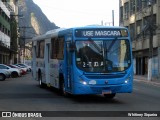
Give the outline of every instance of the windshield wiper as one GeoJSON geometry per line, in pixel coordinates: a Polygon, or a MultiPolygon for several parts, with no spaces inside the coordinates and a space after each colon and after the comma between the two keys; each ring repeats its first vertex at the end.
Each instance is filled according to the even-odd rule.
{"type": "Polygon", "coordinates": [[[110,50],[115,43],[118,39],[116,37],[114,41],[113,39],[112,42],[108,48],[107,50],[110,51],[110,50]]]}

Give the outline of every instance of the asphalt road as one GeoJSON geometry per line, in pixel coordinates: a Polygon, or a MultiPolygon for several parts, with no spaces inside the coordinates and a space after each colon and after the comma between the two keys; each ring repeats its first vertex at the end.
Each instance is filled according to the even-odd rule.
{"type": "MultiPolygon", "coordinates": [[[[52,111],[51,113],[47,113],[51,115],[51,116],[61,113],[56,111],[117,111],[119,112],[123,111],[127,111],[132,113],[138,111],[148,111],[148,113],[152,113],[152,111],[160,111],[160,86],[150,84],[143,82],[134,82],[134,89],[133,93],[119,94],[117,94],[115,98],[112,100],[108,100],[104,98],[104,97],[100,95],[80,96],[73,97],[67,98],[59,94],[58,90],[52,89],[40,88],[38,85],[38,81],[33,80],[31,76],[31,73],[30,73],[26,75],[18,78],[10,78],[0,82],[0,111],[21,111],[19,112],[28,111],[41,111],[39,112],[44,111],[44,112],[48,111],[52,111]]],[[[83,116],[87,115],[82,112],[80,113],[73,112],[72,118],[73,120],[75,116],[83,116]]],[[[109,113],[104,113],[96,112],[94,113],[96,114],[92,113],[93,118],[90,118],[90,119],[93,120],[96,119],[95,116],[99,114],[103,116],[103,114],[111,114],[109,113]]],[[[72,112],[70,113],[65,113],[61,112],[65,115],[72,114],[72,112]]],[[[113,116],[118,113],[116,112],[112,112],[113,116]]],[[[153,120],[153,118],[150,118],[145,117],[145,118],[153,120]]],[[[119,120],[119,118],[117,117],[113,119],[119,120]]],[[[159,119],[158,117],[154,117],[154,118],[158,120],[159,119]]],[[[123,120],[128,119],[128,116],[127,118],[123,118],[123,120]]],[[[39,119],[37,118],[29,118],[32,119],[39,119]]],[[[122,114],[128,114],[123,112],[122,112],[122,114]]],[[[69,119],[68,117],[66,118],[62,118],[65,119],[69,119]]],[[[79,117],[80,118],[75,118],[76,120],[81,118],[79,117]]],[[[91,114],[89,112],[86,114],[91,114]]],[[[60,117],[58,116],[57,120],[60,117]]],[[[88,120],[89,118],[88,116],[87,118],[88,120]]],[[[141,119],[140,117],[137,118],[141,119]]],[[[160,116],[160,114],[157,115],[160,116]]],[[[103,117],[100,118],[103,119],[103,117]]],[[[109,119],[109,117],[106,118],[109,119]]]]}

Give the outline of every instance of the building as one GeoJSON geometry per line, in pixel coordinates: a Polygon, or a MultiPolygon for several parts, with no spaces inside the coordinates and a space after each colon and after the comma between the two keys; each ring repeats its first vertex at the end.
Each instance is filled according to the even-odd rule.
{"type": "Polygon", "coordinates": [[[18,48],[19,40],[18,36],[19,38],[18,33],[18,17],[21,15],[18,15],[18,9],[17,4],[16,6],[18,0],[9,0],[9,3],[11,7],[10,12],[10,28],[11,32],[10,35],[11,39],[10,48],[11,51],[10,58],[11,56],[10,63],[13,64],[18,62],[18,56],[19,58],[18,53],[18,48]]]}
{"type": "Polygon", "coordinates": [[[18,44],[17,22],[15,16],[17,9],[16,5],[16,0],[0,0],[0,48],[1,46],[0,53],[0,63],[7,64],[13,64],[17,62],[17,58],[18,44]]]}
{"type": "Polygon", "coordinates": [[[0,0],[0,63],[8,64],[10,60],[10,44],[11,40],[10,35],[10,12],[7,7],[5,3],[7,2],[3,0],[0,0]]]}
{"type": "Polygon", "coordinates": [[[124,26],[128,28],[130,32],[132,42],[132,46],[134,62],[134,74],[139,75],[148,75],[149,77],[149,72],[151,71],[152,78],[158,78],[160,74],[160,13],[159,15],[160,7],[160,0],[120,0],[119,4],[120,18],[120,26],[124,26]],[[152,58],[151,63],[150,65],[149,59],[152,58]],[[152,69],[149,68],[151,67],[152,69]]]}

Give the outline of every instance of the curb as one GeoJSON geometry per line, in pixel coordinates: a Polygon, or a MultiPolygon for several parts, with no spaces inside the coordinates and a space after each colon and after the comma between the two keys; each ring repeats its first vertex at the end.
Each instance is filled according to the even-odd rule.
{"type": "Polygon", "coordinates": [[[138,82],[142,82],[150,84],[155,85],[160,87],[160,82],[150,81],[149,81],[145,79],[140,79],[134,78],[133,80],[138,82]]]}

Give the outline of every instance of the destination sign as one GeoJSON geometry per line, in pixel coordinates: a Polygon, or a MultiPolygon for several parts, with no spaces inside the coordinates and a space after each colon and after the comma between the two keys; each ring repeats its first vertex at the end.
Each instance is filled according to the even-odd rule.
{"type": "Polygon", "coordinates": [[[79,29],[75,31],[75,36],[78,37],[123,37],[121,36],[126,37],[128,36],[127,30],[123,29],[124,30],[118,29],[79,29]]]}

